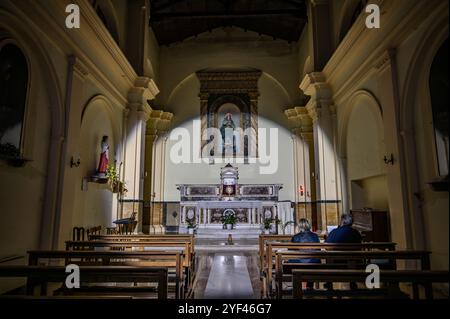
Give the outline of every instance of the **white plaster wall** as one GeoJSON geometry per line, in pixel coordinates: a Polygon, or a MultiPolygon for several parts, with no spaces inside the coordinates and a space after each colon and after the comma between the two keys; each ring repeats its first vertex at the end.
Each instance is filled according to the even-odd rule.
{"type": "MultiPolygon", "coordinates": [[[[298,88],[299,78],[299,66],[297,45],[263,36],[236,28],[220,28],[212,31],[170,46],[160,48],[160,76],[159,87],[161,92],[157,97],[157,103],[163,106],[165,111],[174,113],[172,128],[186,128],[192,134],[192,119],[200,120],[200,102],[198,96],[200,85],[194,72],[206,69],[227,70],[260,69],[263,73],[258,84],[260,95],[258,100],[259,128],[276,128],[278,132],[278,168],[274,174],[266,175],[259,174],[259,166],[255,164],[239,165],[240,183],[283,183],[284,187],[279,196],[284,200],[294,200],[293,149],[290,131],[286,129],[289,124],[283,112],[287,108],[301,99],[301,93],[298,88]]],[[[170,161],[170,150],[175,142],[168,140],[166,150],[164,201],[179,201],[179,193],[175,185],[179,183],[219,183],[220,167],[226,164],[175,164],[170,161]]]]}
{"type": "MultiPolygon", "coordinates": [[[[250,183],[278,183],[283,184],[283,188],[280,193],[280,200],[294,200],[293,161],[292,139],[289,131],[269,120],[259,117],[259,128],[274,128],[278,129],[278,137],[277,142],[279,151],[274,154],[278,161],[278,167],[273,174],[260,174],[260,166],[268,166],[264,164],[231,164],[239,168],[239,183],[245,184],[250,183]]],[[[164,188],[166,201],[180,201],[179,191],[176,188],[176,184],[201,183],[220,183],[220,168],[226,165],[227,163],[218,164],[218,163],[212,165],[203,163],[185,163],[175,164],[170,159],[170,149],[178,142],[168,139],[166,153],[165,184],[164,188]]],[[[192,121],[188,121],[177,127],[180,128],[186,128],[193,136],[193,126],[192,121]]]]}
{"type": "Polygon", "coordinates": [[[28,116],[24,129],[24,157],[29,160],[24,167],[19,168],[8,166],[0,160],[0,205],[2,230],[0,234],[0,258],[12,255],[26,255],[27,250],[38,248],[47,171],[47,163],[49,147],[50,127],[50,112],[48,108],[49,102],[44,86],[38,82],[39,76],[36,72],[39,68],[32,68],[32,81],[36,85],[30,92],[26,112],[28,116]]]}
{"type": "Polygon", "coordinates": [[[161,92],[157,97],[157,102],[166,107],[168,111],[178,111],[170,100],[171,95],[178,85],[195,72],[207,68],[255,68],[263,71],[275,79],[285,90],[289,103],[296,103],[301,96],[298,88],[299,76],[295,70],[299,69],[297,42],[289,44],[285,41],[275,40],[266,36],[260,36],[256,33],[232,27],[234,28],[219,28],[199,35],[195,38],[189,38],[181,43],[172,45],[168,47],[164,46],[160,48],[160,78],[159,87],[161,92]]]}
{"type": "Polygon", "coordinates": [[[384,152],[384,141],[382,129],[382,121],[380,113],[376,106],[369,105],[367,101],[361,101],[352,108],[347,127],[347,138],[346,142],[347,148],[347,152],[348,176],[350,180],[355,180],[378,175],[384,174],[384,164],[382,160],[384,152]]]}
{"type": "MultiPolygon", "coordinates": [[[[278,160],[278,167],[275,173],[268,175],[259,174],[260,165],[254,164],[238,165],[240,174],[240,183],[282,183],[284,187],[279,195],[281,200],[294,200],[293,150],[291,132],[280,124],[286,121],[283,112],[284,107],[288,102],[285,91],[280,87],[268,76],[263,74],[259,82],[260,97],[258,105],[259,113],[258,122],[259,128],[266,128],[268,133],[270,128],[275,128],[278,132],[277,146],[279,151],[273,151],[274,155],[278,160]]],[[[188,183],[219,183],[220,168],[226,164],[174,164],[170,159],[170,148],[178,142],[167,139],[166,155],[164,201],[179,201],[179,194],[175,184],[188,183]]],[[[180,85],[171,98],[171,106],[175,111],[173,130],[177,128],[186,128],[193,138],[193,120],[200,120],[200,102],[198,97],[199,87],[198,80],[195,75],[190,77],[180,85]]]]}

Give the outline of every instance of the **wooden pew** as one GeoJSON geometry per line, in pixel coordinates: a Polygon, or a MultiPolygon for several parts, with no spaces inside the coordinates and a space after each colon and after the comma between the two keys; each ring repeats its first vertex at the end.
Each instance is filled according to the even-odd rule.
{"type": "Polygon", "coordinates": [[[264,264],[266,248],[266,245],[268,242],[289,243],[293,237],[293,235],[274,235],[276,234],[267,235],[261,234],[263,235],[259,235],[259,245],[260,265],[260,269],[262,269],[264,264]]]}
{"type": "MultiPolygon", "coordinates": [[[[293,298],[298,299],[302,299],[305,294],[302,288],[302,283],[310,281],[329,282],[346,282],[350,281],[359,282],[365,282],[368,275],[364,270],[302,270],[298,269],[292,271],[293,298]]],[[[400,283],[413,283],[413,299],[420,299],[418,285],[422,285],[429,288],[434,283],[449,283],[449,271],[434,271],[388,270],[382,270],[380,277],[380,283],[389,284],[395,284],[396,287],[400,283]]],[[[375,289],[363,289],[355,292],[350,290],[333,290],[325,292],[331,296],[356,296],[361,297],[368,296],[372,296],[378,291],[375,289]]],[[[388,296],[383,290],[378,296],[378,298],[385,297],[398,297],[388,289],[388,296]]],[[[427,299],[433,299],[433,294],[432,289],[425,289],[425,295],[427,299]]],[[[308,295],[319,295],[320,291],[314,290],[308,291],[308,295]]]]}
{"type": "Polygon", "coordinates": [[[129,235],[104,235],[94,234],[89,236],[88,235],[88,240],[113,241],[173,241],[189,241],[191,246],[191,253],[195,253],[195,236],[193,235],[178,234],[160,235],[137,235],[133,234],[129,235]]]}
{"type": "MultiPolygon", "coordinates": [[[[113,283],[157,283],[157,295],[158,299],[167,299],[167,290],[168,272],[167,268],[161,268],[114,266],[105,267],[99,266],[80,266],[80,283],[104,283],[108,282],[113,283]]],[[[47,295],[48,291],[48,283],[54,282],[64,284],[68,274],[65,266],[0,266],[0,277],[13,277],[18,278],[20,277],[27,278],[26,295],[33,295],[36,286],[40,286],[40,295],[47,295]]],[[[101,292],[114,292],[114,287],[104,287],[101,292]]],[[[140,287],[136,287],[139,292],[145,291],[146,293],[150,293],[150,289],[145,290],[140,287]]],[[[100,293],[91,288],[91,295],[97,295],[100,293]]],[[[73,294],[77,294],[77,288],[72,288],[73,294]]],[[[135,287],[129,287],[131,292],[135,287]]]]}
{"type": "Polygon", "coordinates": [[[283,283],[292,280],[291,275],[293,270],[298,269],[356,269],[365,269],[368,264],[374,263],[378,262],[380,269],[397,270],[397,260],[416,260],[420,261],[420,270],[430,270],[430,252],[428,251],[332,251],[278,251],[276,254],[276,260],[275,271],[276,277],[275,282],[277,298],[282,298],[283,292],[282,287],[283,283]],[[290,260],[297,260],[300,259],[319,259],[322,263],[306,263],[290,262],[290,260]]]}
{"type": "Polygon", "coordinates": [[[260,266],[261,271],[263,268],[265,256],[265,246],[267,242],[290,242],[293,236],[294,235],[260,235],[259,238],[259,246],[260,266]]]}
{"type": "Polygon", "coordinates": [[[175,299],[184,299],[186,294],[185,279],[183,268],[183,260],[184,256],[183,251],[163,252],[165,251],[94,251],[80,250],[78,251],[29,251],[29,266],[40,266],[43,259],[51,260],[62,259],[65,265],[70,264],[75,264],[81,266],[125,266],[162,267],[167,267],[171,272],[169,274],[169,282],[175,282],[175,299]]]}
{"type": "Polygon", "coordinates": [[[272,294],[272,286],[271,286],[275,261],[275,254],[277,250],[306,250],[326,250],[349,251],[366,251],[377,250],[390,251],[395,250],[396,243],[363,243],[355,244],[343,243],[339,244],[335,243],[290,243],[267,242],[266,246],[265,261],[263,265],[261,276],[263,293],[263,296],[267,296],[268,294],[272,294]]]}
{"type": "Polygon", "coordinates": [[[93,240],[91,241],[66,241],[66,250],[94,250],[100,248],[109,248],[109,250],[130,250],[135,248],[139,248],[143,251],[147,248],[154,251],[173,251],[182,248],[184,254],[183,265],[186,275],[186,286],[190,288],[195,278],[195,261],[190,242],[186,240],[172,241],[159,241],[155,240],[145,241],[109,241],[93,240]]]}

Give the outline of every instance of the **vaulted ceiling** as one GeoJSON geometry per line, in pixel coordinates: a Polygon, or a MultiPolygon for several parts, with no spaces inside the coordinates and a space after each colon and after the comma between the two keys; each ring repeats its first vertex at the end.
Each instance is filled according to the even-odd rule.
{"type": "Polygon", "coordinates": [[[276,39],[282,39],[292,43],[299,40],[302,31],[307,21],[306,0],[153,0],[151,3],[150,24],[160,45],[169,45],[210,30],[220,27],[233,26],[270,36],[276,39]]]}

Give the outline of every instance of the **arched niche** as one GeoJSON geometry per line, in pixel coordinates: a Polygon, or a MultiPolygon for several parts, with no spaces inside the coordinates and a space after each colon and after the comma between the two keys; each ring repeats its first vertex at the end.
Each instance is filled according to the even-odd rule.
{"type": "Polygon", "coordinates": [[[385,166],[383,162],[383,157],[385,153],[383,122],[381,108],[374,96],[368,91],[361,90],[354,93],[348,102],[348,106],[345,110],[344,123],[341,138],[341,151],[346,161],[345,174],[350,197],[350,208],[359,209],[365,207],[370,207],[376,209],[388,209],[387,182],[385,174],[385,166]]]}
{"type": "Polygon", "coordinates": [[[102,185],[88,182],[90,176],[94,175],[98,166],[101,152],[101,143],[103,136],[108,136],[109,154],[109,165],[115,165],[118,169],[120,166],[120,160],[117,155],[121,145],[114,123],[111,103],[104,95],[97,95],[88,101],[83,111],[82,115],[79,144],[79,154],[81,162],[78,172],[84,184],[82,188],[76,190],[76,196],[73,220],[73,225],[89,226],[100,225],[110,225],[116,214],[116,204],[114,200],[115,196],[106,185],[102,185]]]}

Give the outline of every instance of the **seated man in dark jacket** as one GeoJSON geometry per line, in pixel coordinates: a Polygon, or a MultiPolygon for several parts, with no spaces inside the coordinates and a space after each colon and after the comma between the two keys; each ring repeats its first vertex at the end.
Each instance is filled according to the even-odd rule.
{"type": "MultiPolygon", "coordinates": [[[[352,227],[353,221],[353,217],[349,214],[342,214],[341,217],[340,226],[332,231],[331,231],[326,240],[326,243],[361,243],[362,239],[361,235],[358,230],[357,230],[352,227]]],[[[357,287],[356,283],[352,282],[350,284],[351,289],[356,289],[357,287]]],[[[325,287],[332,290],[332,283],[326,283],[325,287]]]]}
{"type": "MultiPolygon", "coordinates": [[[[304,218],[300,218],[298,226],[300,232],[292,237],[291,242],[296,243],[318,243],[320,242],[319,238],[317,234],[311,231],[311,226],[308,220],[304,218]]],[[[320,259],[293,259],[288,262],[307,263],[321,263],[320,259]]],[[[313,287],[313,282],[307,282],[307,288],[312,289],[313,287]]]]}
{"type": "Polygon", "coordinates": [[[332,231],[331,231],[326,240],[327,243],[361,243],[362,239],[361,235],[358,230],[357,230],[352,227],[353,221],[353,217],[349,214],[342,214],[341,217],[340,226],[332,231]]]}

